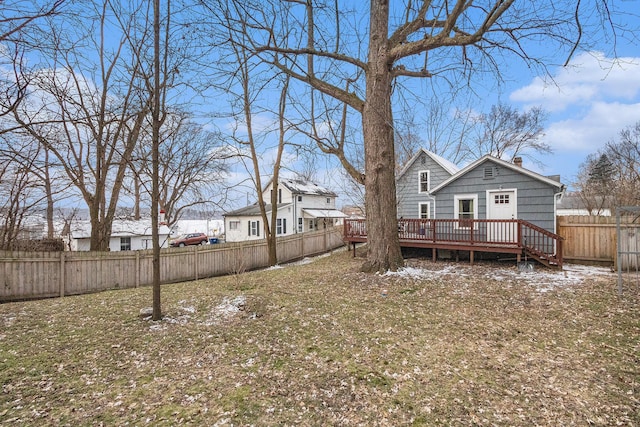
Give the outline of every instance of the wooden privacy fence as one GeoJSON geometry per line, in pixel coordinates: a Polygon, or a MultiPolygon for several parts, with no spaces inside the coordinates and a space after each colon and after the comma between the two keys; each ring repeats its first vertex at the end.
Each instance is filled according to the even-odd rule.
{"type": "MultiPolygon", "coordinates": [[[[617,265],[617,230],[615,217],[591,216],[557,216],[557,234],[565,238],[564,245],[564,257],[566,261],[609,263],[617,265]]],[[[626,218],[628,229],[640,231],[640,224],[632,222],[634,218],[626,218]]],[[[621,242],[623,249],[634,243],[630,240],[631,236],[626,234],[621,237],[625,240],[621,242]]]]}
{"type": "MultiPolygon", "coordinates": [[[[133,288],[152,284],[152,250],[138,251],[106,252],[0,252],[0,301],[20,300],[82,294],[117,288],[133,288]]],[[[265,267],[269,264],[266,240],[257,241],[161,249],[161,283],[173,283],[241,272],[265,267]]],[[[341,226],[279,238],[277,242],[278,261],[283,263],[326,252],[344,245],[341,226]]]]}

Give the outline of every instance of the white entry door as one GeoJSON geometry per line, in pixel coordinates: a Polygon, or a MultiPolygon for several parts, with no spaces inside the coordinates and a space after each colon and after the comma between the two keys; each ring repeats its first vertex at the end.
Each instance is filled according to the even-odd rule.
{"type": "MultiPolygon", "coordinates": [[[[487,191],[487,219],[517,219],[517,198],[516,189],[512,190],[487,191]]],[[[489,241],[498,242],[517,242],[517,227],[516,223],[489,223],[487,229],[487,237],[489,241]]]]}

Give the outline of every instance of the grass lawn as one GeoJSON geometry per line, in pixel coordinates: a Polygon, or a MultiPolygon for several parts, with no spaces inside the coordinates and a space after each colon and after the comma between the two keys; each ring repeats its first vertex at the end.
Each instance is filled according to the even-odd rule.
{"type": "Polygon", "coordinates": [[[615,275],[603,269],[568,266],[563,273],[540,268],[521,274],[514,265],[452,263],[410,260],[409,267],[399,274],[369,275],[357,271],[363,261],[341,252],[305,263],[239,275],[162,286],[163,322],[151,322],[139,313],[151,304],[151,287],[47,300],[0,304],[0,424],[11,425],[430,425],[640,425],[640,298],[636,290],[617,297],[615,275]]]}

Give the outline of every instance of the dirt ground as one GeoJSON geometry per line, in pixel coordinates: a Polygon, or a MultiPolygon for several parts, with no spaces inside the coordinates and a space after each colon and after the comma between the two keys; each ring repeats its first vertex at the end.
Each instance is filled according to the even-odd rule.
{"type": "Polygon", "coordinates": [[[617,296],[616,277],[609,269],[568,265],[560,272],[538,267],[522,273],[513,262],[475,264],[408,259],[406,269],[380,276],[358,272],[362,260],[344,252],[262,271],[162,286],[163,321],[153,323],[146,314],[151,301],[151,288],[112,291],[89,295],[0,305],[0,425],[384,425],[640,425],[640,299],[636,291],[617,296]]]}

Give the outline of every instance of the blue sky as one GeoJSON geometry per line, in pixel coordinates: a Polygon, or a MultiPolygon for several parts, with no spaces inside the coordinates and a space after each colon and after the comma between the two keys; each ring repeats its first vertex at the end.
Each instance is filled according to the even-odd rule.
{"type": "MultiPolygon", "coordinates": [[[[594,50],[587,52],[576,52],[568,66],[548,66],[549,76],[537,75],[521,61],[508,62],[505,66],[502,85],[497,89],[491,75],[468,82],[477,96],[474,108],[479,112],[488,112],[491,106],[499,101],[523,110],[535,106],[540,106],[549,113],[543,140],[555,150],[551,155],[537,156],[544,166],[529,163],[524,166],[546,175],[560,174],[563,182],[570,185],[574,180],[580,165],[588,155],[596,152],[612,139],[616,139],[620,131],[640,120],[640,48],[638,44],[638,35],[620,33],[614,48],[610,39],[602,38],[601,45],[594,44],[594,50]],[[618,57],[613,59],[614,50],[618,57]]],[[[340,167],[334,158],[323,156],[316,159],[318,182],[342,194],[341,182],[345,180],[340,167]]],[[[640,28],[640,0],[616,0],[615,5],[624,15],[628,25],[633,28],[640,28]]],[[[238,190],[239,195],[229,210],[242,206],[248,199],[253,203],[256,191],[248,186],[240,186],[238,190]]],[[[259,128],[274,128],[276,121],[266,113],[253,118],[259,128]]],[[[238,183],[247,178],[247,171],[237,167],[229,178],[230,184],[238,183]]],[[[284,163],[294,169],[300,169],[295,153],[288,152],[284,163]]],[[[212,106],[224,99],[224,95],[218,95],[206,100],[206,106],[212,106]]],[[[552,58],[551,63],[562,64],[566,58],[566,52],[558,52],[557,58],[552,58]]],[[[212,119],[221,130],[228,131],[228,123],[212,119]]],[[[272,157],[269,152],[264,152],[264,164],[269,164],[272,157]]],[[[339,205],[351,203],[346,197],[340,197],[339,205]]],[[[544,56],[553,57],[553,53],[544,51],[544,56]]],[[[227,111],[229,106],[221,106],[221,111],[227,111]]],[[[583,2],[585,9],[589,2],[583,2]]]]}
{"type": "Polygon", "coordinates": [[[564,184],[570,184],[575,179],[579,166],[589,154],[597,152],[609,141],[617,139],[620,131],[640,120],[640,48],[633,46],[634,54],[620,57],[616,61],[600,52],[588,52],[577,55],[567,67],[557,67],[552,72],[553,81],[549,78],[536,77],[520,82],[507,94],[509,103],[524,109],[538,105],[549,113],[543,140],[554,149],[554,154],[539,157],[545,165],[542,169],[532,165],[528,165],[533,169],[546,174],[560,174],[564,184]]]}
{"type": "MultiPolygon", "coordinates": [[[[469,92],[459,97],[464,109],[470,101],[475,112],[485,113],[498,102],[523,110],[537,106],[548,112],[543,139],[553,150],[553,154],[533,155],[540,164],[525,161],[525,167],[545,175],[560,175],[562,182],[570,187],[575,180],[581,163],[591,154],[595,153],[609,141],[617,139],[620,131],[640,121],[640,56],[639,35],[623,31],[621,27],[640,28],[640,0],[621,0],[609,4],[617,24],[615,40],[611,35],[588,34],[584,35],[593,50],[577,50],[567,65],[563,65],[567,58],[569,48],[553,51],[557,46],[548,46],[543,43],[536,47],[541,58],[545,58],[548,74],[544,75],[540,69],[529,68],[523,61],[512,58],[504,60],[500,76],[503,81],[497,82],[496,75],[476,75],[469,83],[469,92]]],[[[318,181],[340,193],[343,174],[337,172],[338,166],[330,159],[323,159],[319,164],[318,181]]],[[[584,11],[595,5],[590,2],[582,2],[584,11]]],[[[430,85],[427,79],[418,93],[429,93],[423,89],[430,85]]],[[[349,200],[343,196],[338,204],[348,204],[349,200]]],[[[596,21],[590,28],[596,28],[601,24],[596,21]]],[[[425,120],[417,114],[415,120],[425,120]]]]}

